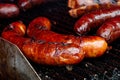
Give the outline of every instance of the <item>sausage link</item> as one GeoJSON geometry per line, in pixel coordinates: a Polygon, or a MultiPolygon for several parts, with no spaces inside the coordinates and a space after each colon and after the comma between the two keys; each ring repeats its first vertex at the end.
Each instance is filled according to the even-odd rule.
{"type": "Polygon", "coordinates": [[[29,36],[34,38],[38,40],[43,40],[49,42],[60,42],[69,43],[73,43],[74,40],[74,43],[76,39],[76,41],[79,40],[75,37],[71,35],[70,36],[66,35],[59,34],[52,31],[50,31],[51,27],[51,25],[50,20],[44,17],[38,17],[36,18],[32,21],[30,23],[27,29],[27,33],[29,36]]]}
{"type": "Polygon", "coordinates": [[[69,10],[69,14],[73,17],[78,17],[84,14],[84,13],[88,13],[88,12],[103,8],[107,8],[105,9],[110,8],[114,6],[120,6],[120,1],[118,0],[68,0],[68,7],[72,8],[69,10]]]}
{"type": "MultiPolygon", "coordinates": [[[[81,62],[84,58],[85,57],[98,57],[102,55],[103,55],[107,48],[107,44],[105,40],[102,38],[97,36],[81,37],[75,37],[76,41],[73,41],[77,43],[58,42],[60,41],[56,39],[58,41],[56,42],[52,41],[52,40],[48,42],[49,41],[43,41],[42,39],[36,40],[34,40],[34,41],[29,38],[27,38],[23,37],[25,33],[26,27],[25,29],[25,25],[19,22],[15,22],[6,27],[2,33],[2,37],[10,41],[15,44],[20,48],[27,58],[31,59],[34,63],[35,62],[39,64],[52,65],[58,66],[59,64],[60,66],[67,65],[77,64],[81,62]]],[[[41,21],[44,23],[41,23],[38,21],[40,23],[37,23],[38,25],[33,24],[35,28],[35,30],[40,30],[39,32],[46,31],[46,32],[50,30],[45,28],[41,28],[46,26],[42,26],[47,22],[45,21],[42,21],[44,19],[43,18],[39,18],[39,19],[43,19],[39,21],[41,21]],[[42,24],[41,26],[38,24],[42,24]],[[38,29],[37,28],[35,27],[38,27],[38,29]],[[39,28],[39,26],[41,27],[39,28]]],[[[50,34],[51,33],[47,33],[43,35],[50,34]]],[[[32,27],[30,28],[33,30],[34,30],[32,27]]],[[[50,37],[48,36],[47,36],[48,38],[50,37]]],[[[58,33],[53,33],[56,34],[58,33]]],[[[71,38],[73,38],[72,36],[71,38]]]]}
{"type": "Polygon", "coordinates": [[[91,36],[87,37],[77,37],[73,35],[65,35],[56,33],[52,31],[49,30],[51,29],[44,29],[45,26],[44,26],[43,25],[47,24],[45,23],[50,21],[47,20],[49,19],[44,19],[45,21],[44,20],[43,22],[43,17],[40,17],[36,18],[32,21],[30,23],[27,29],[28,31],[29,29],[28,33],[29,31],[28,35],[33,35],[29,37],[32,37],[38,40],[42,40],[48,42],[64,43],[69,44],[67,43],[77,45],[82,47],[84,50],[82,50],[86,52],[84,53],[89,56],[86,57],[100,57],[98,56],[104,54],[104,52],[105,52],[107,48],[107,44],[105,40],[104,39],[97,36],[92,37],[94,36],[89,37],[91,36]],[[94,44],[98,42],[98,43],[100,45],[94,44]],[[83,44],[85,44],[84,46],[80,46],[83,44]],[[40,28],[42,27],[43,27],[44,28],[40,28]],[[87,46],[89,47],[86,47],[87,46]],[[43,24],[41,25],[43,26],[40,25],[43,24]]]}
{"type": "Polygon", "coordinates": [[[10,18],[15,17],[19,15],[19,9],[15,4],[1,3],[0,4],[0,18],[10,18]]]}
{"type": "Polygon", "coordinates": [[[52,42],[42,42],[44,41],[37,42],[33,42],[27,43],[24,45],[23,46],[23,51],[26,56],[27,57],[33,61],[39,64],[52,65],[58,65],[56,66],[61,65],[59,66],[67,65],[71,65],[80,63],[84,58],[85,57],[89,58],[92,57],[92,58],[94,57],[98,57],[104,54],[104,53],[106,49],[106,45],[107,45],[103,38],[96,36],[98,37],[92,36],[94,37],[89,38],[83,38],[83,39],[80,46],[73,44],[60,43],[52,42]],[[91,39],[91,38],[92,38],[92,42],[91,39]]]}
{"type": "Polygon", "coordinates": [[[103,9],[91,12],[81,17],[75,24],[74,29],[77,34],[80,35],[86,34],[92,30],[96,31],[94,30],[97,29],[107,20],[115,17],[120,16],[120,7],[112,7],[114,8],[107,9],[103,9]]]}
{"type": "Polygon", "coordinates": [[[97,31],[97,35],[102,37],[105,38],[108,43],[110,43],[114,41],[119,38],[120,38],[120,17],[116,17],[107,21],[101,26],[100,27],[97,31]]]}

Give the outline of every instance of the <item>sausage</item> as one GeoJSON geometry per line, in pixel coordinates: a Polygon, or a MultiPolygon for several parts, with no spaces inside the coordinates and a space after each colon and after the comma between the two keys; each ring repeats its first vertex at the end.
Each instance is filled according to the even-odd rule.
{"type": "Polygon", "coordinates": [[[99,36],[104,37],[102,38],[106,38],[104,39],[109,43],[111,43],[117,39],[120,38],[120,17],[117,17],[113,18],[109,20],[102,24],[104,25],[100,26],[100,28],[98,29],[96,34],[99,36]]]}
{"type": "Polygon", "coordinates": [[[114,8],[106,9],[102,9],[95,11],[89,13],[83,16],[79,19],[78,20],[75,24],[74,27],[75,32],[79,35],[83,35],[86,34],[92,30],[94,30],[94,31],[100,27],[106,20],[119,16],[120,16],[120,7],[112,7],[114,8]]]}
{"type": "Polygon", "coordinates": [[[64,43],[50,42],[45,42],[41,41],[39,42],[35,42],[31,43],[31,42],[24,45],[23,46],[23,51],[26,56],[33,61],[39,64],[50,65],[55,65],[59,66],[64,65],[71,65],[80,63],[84,58],[84,57],[88,58],[93,57],[91,58],[96,57],[103,55],[103,54],[106,49],[106,43],[103,38],[96,36],[92,36],[94,37],[85,38],[83,38],[83,41],[80,46],[74,44],[66,43],[68,44],[64,43]],[[96,43],[98,44],[100,45],[96,45],[96,43]],[[90,39],[92,38],[92,40],[90,39]]]}
{"type": "Polygon", "coordinates": [[[23,23],[19,22],[14,22],[9,25],[10,26],[5,27],[5,28],[2,33],[2,37],[11,42],[17,45],[25,55],[28,59],[30,59],[35,62],[40,64],[51,65],[55,65],[59,66],[58,65],[62,66],[65,65],[76,64],[82,61],[84,57],[84,53],[80,47],[76,45],[72,44],[68,44],[52,42],[46,42],[38,40],[33,40],[29,38],[25,37],[24,37],[26,29],[25,25],[23,23]]]}
{"type": "Polygon", "coordinates": [[[44,3],[49,2],[58,1],[56,0],[18,0],[18,5],[20,8],[21,9],[25,11],[33,7],[44,3]]]}
{"type": "Polygon", "coordinates": [[[18,21],[17,21],[15,22],[14,22],[10,24],[6,27],[4,29],[1,35],[3,38],[15,44],[21,49],[22,49],[23,44],[28,41],[30,40],[27,38],[23,38],[24,34],[25,36],[26,27],[22,22],[18,21]]]}
{"type": "Polygon", "coordinates": [[[10,18],[18,16],[20,11],[19,12],[19,8],[14,4],[4,3],[0,3],[0,18],[10,18]]]}
{"type": "Polygon", "coordinates": [[[38,17],[36,18],[30,22],[28,27],[27,30],[27,34],[28,36],[33,37],[36,33],[37,32],[44,30],[51,30],[51,23],[49,19],[45,17],[38,17]],[[36,26],[36,27],[35,28],[35,26],[36,26]]]}
{"type": "Polygon", "coordinates": [[[85,57],[88,58],[94,58],[102,56],[105,52],[107,50],[108,44],[105,40],[104,38],[96,36],[84,36],[86,37],[81,37],[80,47],[82,47],[82,48],[85,53],[85,57]]]}
{"type": "MultiPolygon", "coordinates": [[[[56,66],[71,65],[76,64],[81,62],[84,58],[85,57],[97,57],[103,55],[106,50],[107,46],[107,45],[106,41],[102,38],[97,36],[81,37],[77,37],[78,40],[76,44],[74,43],[59,42],[59,40],[56,42],[52,41],[52,40],[48,42],[41,39],[37,40],[37,39],[34,40],[30,38],[26,37],[24,37],[25,33],[26,30],[25,25],[20,22],[16,22],[12,23],[7,27],[3,30],[2,35],[2,37],[10,41],[18,46],[27,58],[32,60],[34,62],[39,63],[37,64],[52,65],[56,66]],[[97,46],[96,44],[97,42],[97,46]]],[[[35,25],[33,24],[36,30],[37,30],[37,26],[39,31],[49,31],[49,27],[43,28],[41,28],[46,26],[44,26],[44,22],[46,25],[46,21],[43,21],[42,20],[47,20],[42,18],[44,17],[40,18],[37,19],[43,19],[38,21],[37,25],[35,25]],[[41,26],[38,24],[42,24],[42,26],[41,26]],[[39,22],[41,20],[42,22],[39,22]],[[40,26],[40,29],[39,27],[40,26]]],[[[32,30],[34,30],[33,27],[32,30]]],[[[46,35],[45,33],[44,35],[46,35]]]]}
{"type": "Polygon", "coordinates": [[[69,65],[77,64],[81,62],[84,58],[84,53],[80,47],[76,45],[72,44],[54,43],[56,42],[53,42],[51,43],[49,42],[50,43],[46,42],[41,41],[39,42],[33,42],[27,43],[24,45],[23,46],[23,51],[28,58],[35,62],[39,64],[50,65],[58,66],[69,65]]]}
{"type": "Polygon", "coordinates": [[[82,15],[91,11],[93,11],[99,9],[104,8],[108,9],[106,8],[110,8],[114,6],[120,6],[120,0],[68,0],[68,7],[70,7],[69,13],[71,16],[76,18],[77,17],[82,16],[82,15]]]}
{"type": "Polygon", "coordinates": [[[48,42],[55,42],[59,43],[74,44],[80,46],[81,46],[87,57],[98,57],[102,55],[103,55],[107,48],[107,44],[105,40],[103,38],[96,36],[92,37],[94,36],[81,37],[77,37],[73,35],[65,35],[56,33],[52,31],[50,31],[50,21],[44,17],[38,17],[36,18],[32,21],[30,23],[27,29],[27,33],[29,36],[34,38],[38,40],[42,40],[48,42]],[[100,44],[98,45],[94,44],[96,43],[100,44]],[[47,27],[45,26],[48,25],[47,27]],[[83,45],[84,43],[84,47],[83,45]]]}

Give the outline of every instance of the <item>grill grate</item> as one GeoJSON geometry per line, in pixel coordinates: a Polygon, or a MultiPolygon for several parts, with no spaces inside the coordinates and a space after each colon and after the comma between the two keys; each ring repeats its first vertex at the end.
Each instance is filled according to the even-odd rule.
{"type": "MultiPolygon", "coordinates": [[[[35,69],[36,71],[42,79],[43,80],[120,80],[120,43],[118,39],[117,41],[109,45],[113,47],[113,48],[105,53],[102,57],[94,59],[85,59],[80,63],[71,67],[73,67],[72,71],[68,71],[65,66],[49,66],[41,65],[34,63],[31,60],[30,62],[35,69]]],[[[2,28],[9,23],[13,21],[20,20],[22,20],[27,26],[31,20],[39,16],[43,16],[48,17],[51,21],[53,25],[52,28],[53,31],[63,34],[71,34],[76,35],[73,30],[73,26],[75,22],[78,19],[75,19],[69,16],[68,11],[69,8],[67,6],[67,0],[60,0],[54,3],[53,2],[34,7],[34,8],[29,10],[25,12],[21,12],[21,14],[16,18],[8,20],[10,19],[8,19],[6,23],[6,20],[2,20],[2,24],[0,24],[1,28],[2,28]]],[[[2,32],[2,29],[1,30],[2,32]]]]}

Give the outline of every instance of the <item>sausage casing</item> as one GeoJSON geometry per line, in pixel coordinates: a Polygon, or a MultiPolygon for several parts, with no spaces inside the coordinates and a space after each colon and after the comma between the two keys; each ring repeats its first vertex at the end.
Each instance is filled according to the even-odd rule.
{"type": "Polygon", "coordinates": [[[1,3],[0,4],[0,18],[8,18],[15,17],[19,15],[19,9],[15,4],[1,3]]]}
{"type": "Polygon", "coordinates": [[[107,21],[101,26],[100,27],[97,31],[97,35],[102,37],[105,38],[108,43],[110,43],[114,41],[119,38],[120,38],[120,17],[116,17],[114,18],[113,18],[107,21]]]}
{"type": "Polygon", "coordinates": [[[112,7],[114,8],[106,9],[102,9],[95,11],[89,13],[83,16],[75,23],[74,28],[75,32],[80,35],[86,34],[87,33],[91,31],[91,30],[95,30],[94,31],[100,27],[103,23],[104,22],[109,19],[113,18],[117,16],[120,16],[120,7],[112,7]]]}

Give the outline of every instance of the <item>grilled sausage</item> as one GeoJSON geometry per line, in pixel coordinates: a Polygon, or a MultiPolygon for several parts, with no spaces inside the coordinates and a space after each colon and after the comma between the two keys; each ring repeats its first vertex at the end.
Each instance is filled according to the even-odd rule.
{"type": "Polygon", "coordinates": [[[107,21],[101,26],[100,27],[97,31],[97,35],[102,37],[105,38],[108,43],[110,43],[114,41],[119,38],[120,38],[120,17],[116,17],[107,21]]]}
{"type": "Polygon", "coordinates": [[[96,36],[88,36],[84,37],[81,37],[81,40],[80,45],[85,53],[85,57],[88,58],[95,58],[103,55],[105,52],[107,48],[107,44],[108,45],[104,38],[103,38],[96,36]]]}
{"type": "Polygon", "coordinates": [[[25,34],[26,29],[25,25],[21,22],[16,22],[18,21],[14,22],[10,24],[6,27],[5,28],[2,33],[1,36],[5,39],[15,44],[21,49],[22,49],[23,44],[28,41],[30,40],[27,38],[23,38],[23,37],[25,34]]]}
{"type": "Polygon", "coordinates": [[[15,17],[19,15],[19,9],[15,4],[1,3],[0,4],[0,18],[10,18],[15,17]]]}
{"type": "Polygon", "coordinates": [[[39,17],[37,18],[36,18],[32,21],[30,23],[27,30],[28,30],[27,33],[30,37],[33,37],[38,40],[42,40],[48,42],[55,42],[59,43],[58,42],[60,43],[73,44],[77,45],[81,47],[85,53],[87,57],[97,57],[101,56],[105,52],[107,48],[107,44],[105,40],[104,39],[97,36],[81,37],[77,37],[73,35],[65,35],[56,33],[52,31],[50,31],[50,21],[47,19],[43,17],[39,17]],[[45,26],[48,25],[48,27],[45,26]],[[99,44],[96,44],[97,43],[99,44]]]}
{"type": "Polygon", "coordinates": [[[85,13],[95,10],[103,8],[107,8],[105,9],[110,8],[114,6],[120,6],[120,0],[68,0],[68,7],[72,8],[69,10],[69,14],[73,17],[78,17],[84,14],[85,13]]]}
{"type": "Polygon", "coordinates": [[[70,65],[79,63],[83,60],[84,56],[84,53],[80,47],[76,45],[72,44],[55,43],[54,42],[50,43],[41,41],[39,42],[35,42],[31,43],[33,42],[28,43],[23,46],[23,51],[27,57],[31,59],[33,61],[40,64],[51,65],[63,66],[64,65],[70,65]]]}
{"type": "Polygon", "coordinates": [[[51,65],[70,65],[80,63],[84,58],[85,57],[89,58],[92,57],[98,57],[104,54],[107,45],[104,39],[100,37],[96,36],[96,38],[94,35],[93,37],[85,38],[83,38],[80,46],[74,44],[70,44],[53,42],[45,42],[41,41],[39,42],[35,42],[31,43],[31,42],[24,45],[23,46],[23,51],[25,55],[33,61],[40,64],[51,65]]]}
{"type": "Polygon", "coordinates": [[[25,55],[28,58],[35,62],[40,64],[51,65],[65,65],[76,64],[82,61],[84,57],[84,53],[80,47],[76,45],[72,44],[68,44],[52,42],[48,42],[40,41],[41,40],[37,41],[37,40],[34,41],[29,38],[25,38],[24,36],[25,34],[26,28],[24,24],[20,22],[14,22],[12,23],[4,29],[2,33],[2,37],[17,45],[25,55]]]}
{"type": "Polygon", "coordinates": [[[103,9],[91,12],[81,17],[75,24],[74,28],[75,32],[79,35],[87,34],[89,31],[94,30],[94,32],[96,28],[97,30],[102,24],[104,22],[109,19],[113,18],[117,16],[120,16],[120,7],[112,7],[114,8],[107,9],[103,9]]]}
{"type": "MultiPolygon", "coordinates": [[[[85,57],[97,57],[103,55],[107,47],[107,45],[106,41],[102,38],[97,36],[81,37],[77,37],[78,40],[76,44],[74,43],[59,42],[59,40],[56,42],[52,41],[52,40],[48,42],[49,41],[43,41],[42,39],[36,40],[34,41],[29,38],[25,38],[24,36],[25,32],[25,25],[19,22],[15,22],[13,23],[12,23],[7,27],[3,30],[2,35],[2,37],[10,41],[15,44],[20,48],[27,58],[28,58],[35,62],[40,64],[51,65],[70,65],[80,63],[84,58],[85,57]],[[96,44],[97,42],[97,46],[96,44]]],[[[43,21],[43,17],[37,19],[42,19],[42,20],[39,20],[37,24],[37,25],[35,25],[33,24],[36,30],[37,30],[36,26],[37,28],[38,26],[38,30],[40,29],[41,31],[49,31],[49,27],[43,28],[41,27],[45,27],[44,24],[45,22],[46,25],[46,21],[43,21]],[[40,24],[38,23],[42,24],[42,26],[39,25],[40,24]],[[39,21],[42,21],[43,23],[40,22],[39,21]],[[39,27],[40,26],[40,28],[39,27]]],[[[34,30],[33,27],[32,30],[34,30]]],[[[45,20],[46,20],[46,18],[44,19],[45,20]]]]}

